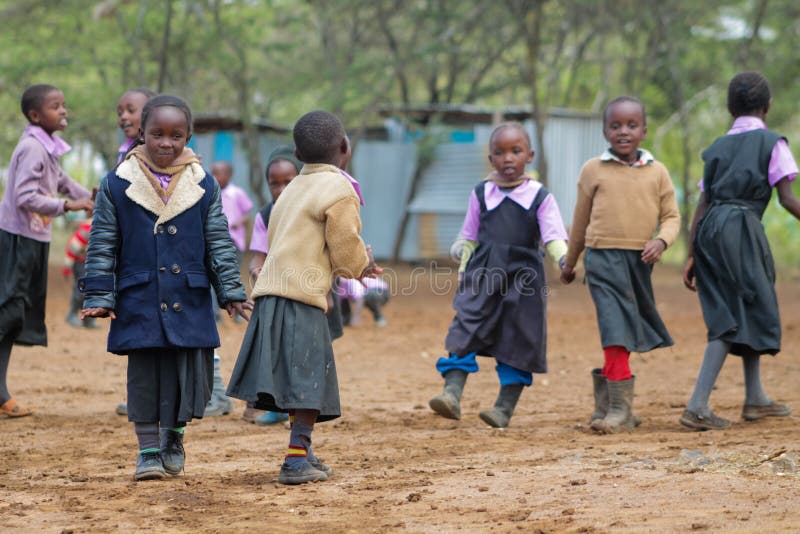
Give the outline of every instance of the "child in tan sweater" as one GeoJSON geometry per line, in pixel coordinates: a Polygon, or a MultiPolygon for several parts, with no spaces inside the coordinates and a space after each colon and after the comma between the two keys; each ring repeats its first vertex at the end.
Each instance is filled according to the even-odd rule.
{"type": "Polygon", "coordinates": [[[651,281],[651,272],[664,250],[673,243],[679,231],[680,219],[673,186],[667,168],[638,146],[647,133],[644,105],[633,97],[619,97],[608,104],[604,112],[604,134],[611,146],[604,154],[587,162],[580,172],[577,199],[567,255],[562,271],[562,282],[569,284],[575,279],[574,268],[581,252],[586,248],[584,261],[587,282],[595,305],[605,359],[604,369],[593,369],[595,410],[591,418],[591,428],[605,434],[633,428],[640,422],[632,413],[634,381],[629,365],[630,351],[646,352],[655,348],[671,346],[673,342],[656,309],[651,281]]]}
{"type": "Polygon", "coordinates": [[[255,306],[228,388],[228,395],[254,403],[254,408],[289,413],[293,418],[289,446],[278,480],[285,485],[327,480],[332,470],[313,455],[310,436],[315,422],[331,420],[340,416],[338,386],[330,334],[325,315],[329,308],[327,296],[331,290],[333,277],[361,278],[381,273],[360,237],[360,198],[358,184],[343,171],[352,155],[349,140],[341,123],[334,115],[323,111],[314,111],[303,116],[294,127],[293,135],[298,159],[306,164],[286,188],[271,212],[268,230],[269,249],[252,294],[255,306]]]}

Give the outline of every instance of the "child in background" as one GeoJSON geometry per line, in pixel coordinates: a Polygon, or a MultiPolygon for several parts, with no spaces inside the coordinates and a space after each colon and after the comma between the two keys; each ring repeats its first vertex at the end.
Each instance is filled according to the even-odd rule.
{"type": "Polygon", "coordinates": [[[371,311],[375,321],[375,326],[381,328],[387,325],[382,309],[389,300],[388,284],[380,278],[366,278],[363,282],[350,279],[342,279],[337,282],[336,292],[341,300],[343,321],[345,326],[358,326],[360,322],[360,316],[364,307],[371,311]]]}
{"type": "Polygon", "coordinates": [[[87,318],[82,321],[79,317],[79,312],[82,307],[83,298],[80,291],[78,281],[85,273],[85,258],[91,226],[91,218],[80,223],[77,229],[68,240],[65,253],[64,264],[62,271],[65,277],[74,276],[74,282],[66,322],[77,329],[83,327],[90,328],[96,327],[94,318],[87,318]]]}
{"type": "Polygon", "coordinates": [[[534,155],[528,134],[521,124],[512,122],[499,125],[492,133],[489,143],[489,160],[494,170],[471,194],[461,235],[465,242],[461,260],[459,289],[452,304],[456,311],[445,342],[449,356],[438,359],[436,367],[445,380],[443,393],[432,398],[428,404],[438,414],[446,418],[461,419],[460,400],[468,374],[479,371],[475,355],[494,357],[501,388],[493,409],[480,412],[480,418],[492,427],[503,428],[508,426],[523,388],[532,385],[532,373],[546,373],[546,297],[545,276],[540,244],[544,243],[553,260],[560,262],[566,251],[566,233],[555,198],[538,182],[525,173],[525,166],[533,160],[534,155]]]}
{"type": "Polygon", "coordinates": [[[592,371],[595,405],[590,428],[602,433],[613,433],[623,429],[632,430],[639,422],[632,412],[635,377],[630,373],[629,352],[646,352],[659,347],[672,346],[673,342],[656,309],[651,280],[652,267],[660,258],[664,250],[673,243],[679,231],[680,219],[673,186],[667,168],[638,146],[647,133],[645,107],[638,99],[624,96],[612,100],[604,110],[604,135],[611,146],[606,152],[584,164],[578,181],[578,194],[570,236],[569,249],[561,275],[562,283],[571,283],[575,277],[574,268],[581,253],[586,246],[585,259],[586,278],[595,306],[606,366],[592,371]]]}
{"type": "MultiPolygon", "coordinates": [[[[252,254],[249,270],[251,283],[257,279],[267,256],[268,246],[267,227],[272,209],[284,189],[299,173],[302,165],[295,156],[293,146],[284,145],[278,147],[271,152],[265,170],[265,176],[272,200],[262,207],[256,214],[249,248],[252,254]]],[[[242,418],[243,420],[263,426],[270,425],[288,420],[288,414],[281,412],[260,410],[256,409],[253,402],[247,402],[242,418]]],[[[330,311],[327,317],[332,317],[330,311]]]]}
{"type": "Polygon", "coordinates": [[[213,177],[203,170],[193,152],[185,147],[192,134],[192,114],[184,100],[165,94],[149,99],[142,112],[140,137],[144,145],[134,145],[117,169],[106,176],[100,185],[86,262],[86,275],[81,282],[85,297],[82,317],[112,317],[107,351],[128,356],[128,420],[133,421],[139,444],[135,481],[178,475],[184,467],[183,435],[186,424],[194,418],[202,418],[212,385],[213,349],[220,344],[212,310],[209,286],[213,286],[220,303],[231,314],[247,315],[248,304],[236,265],[236,254],[221,207],[219,187],[213,177]]]}
{"type": "MultiPolygon", "coordinates": [[[[120,98],[117,106],[118,126],[125,137],[125,141],[119,147],[118,152],[117,165],[123,161],[127,153],[133,146],[139,136],[141,121],[141,113],[144,106],[149,99],[158,94],[149,89],[140,87],[128,90],[120,98]]],[[[127,415],[127,404],[123,402],[117,405],[115,412],[120,415],[127,415]]]]}
{"type": "Polygon", "coordinates": [[[714,384],[728,353],[742,357],[746,395],[741,418],[751,422],[769,416],[782,417],[791,414],[790,406],[771,400],[763,390],[760,377],[760,355],[765,354],[776,355],[780,350],[781,326],[775,289],[775,269],[770,249],[761,220],[770,200],[773,188],[777,188],[780,205],[800,220],[800,203],[793,193],[791,184],[798,172],[798,167],[783,136],[767,129],[765,119],[771,104],[770,86],[763,76],[753,71],[736,74],[729,84],[727,106],[734,120],[730,130],[702,153],[705,166],[700,198],[692,225],[689,255],[684,272],[684,285],[698,293],[708,333],[708,342],[694,392],[680,419],[681,424],[697,430],[726,429],[731,421],[714,415],[708,403],[714,384]]]}
{"type": "Polygon", "coordinates": [[[315,111],[300,117],[293,130],[297,158],[306,164],[281,194],[271,213],[268,223],[269,251],[252,293],[255,303],[253,319],[248,326],[228,389],[230,395],[254,403],[256,408],[287,412],[294,416],[288,450],[278,480],[282,485],[327,480],[332,471],[313,455],[311,437],[315,422],[334,419],[340,416],[338,387],[330,333],[325,313],[329,308],[328,298],[334,276],[363,278],[381,273],[359,235],[361,227],[359,212],[360,199],[352,179],[343,170],[351,156],[349,140],[340,121],[329,112],[315,111]]]}
{"type": "Polygon", "coordinates": [[[47,286],[49,245],[51,237],[51,219],[70,211],[91,210],[93,206],[89,191],[67,176],[60,166],[59,158],[70,150],[70,146],[54,133],[66,129],[68,116],[63,93],[53,85],[40,84],[27,87],[21,98],[21,110],[28,123],[11,157],[5,193],[0,205],[0,323],[0,417],[21,417],[33,413],[17,403],[8,390],[7,373],[13,344],[47,346],[47,334],[45,322],[45,305],[47,286]],[[58,193],[67,196],[69,200],[57,197],[58,193]]]}

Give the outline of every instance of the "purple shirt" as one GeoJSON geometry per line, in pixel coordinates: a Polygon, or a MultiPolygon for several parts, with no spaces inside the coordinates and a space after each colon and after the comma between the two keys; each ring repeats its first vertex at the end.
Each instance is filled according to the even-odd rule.
{"type": "MultiPolygon", "coordinates": [[[[785,139],[780,139],[775,145],[772,151],[768,169],[768,181],[771,187],[774,187],[779,181],[785,177],[790,181],[794,181],[798,171],[798,167],[785,139]]],[[[766,123],[758,117],[748,116],[737,117],[727,135],[739,134],[758,129],[766,129],[766,123]]],[[[702,179],[698,184],[701,191],[705,191],[702,179]]]]}
{"type": "Polygon", "coordinates": [[[60,166],[59,157],[70,150],[70,146],[58,137],[50,136],[39,126],[27,125],[13,153],[9,167],[5,194],[0,205],[0,229],[7,232],[43,242],[49,242],[51,238],[51,218],[64,214],[64,200],[57,197],[58,193],[73,199],[88,198],[91,193],[66,175],[60,166]]]}
{"type": "Polygon", "coordinates": [[[131,147],[135,141],[135,139],[129,138],[119,147],[118,152],[118,157],[117,164],[121,163],[128,151],[131,147]]]}
{"type": "Polygon", "coordinates": [[[256,214],[249,249],[252,251],[267,254],[268,250],[268,236],[267,227],[262,217],[260,212],[256,214]]]}
{"type": "MultiPolygon", "coordinates": [[[[487,209],[490,211],[496,208],[506,198],[518,204],[526,210],[530,208],[542,184],[533,180],[528,180],[506,193],[492,181],[485,181],[484,186],[484,197],[487,209]]],[[[555,240],[567,240],[568,236],[557,204],[552,194],[548,194],[537,210],[537,217],[543,244],[555,240]]],[[[480,222],[480,205],[474,189],[470,197],[467,212],[461,232],[463,238],[474,241],[478,241],[478,230],[480,222]]]]}
{"type": "Polygon", "coordinates": [[[244,219],[249,213],[253,206],[252,202],[244,190],[230,182],[221,192],[222,209],[228,220],[230,234],[233,241],[237,248],[242,251],[246,249],[246,243],[245,228],[242,223],[244,219]]]}
{"type": "Polygon", "coordinates": [[[340,278],[337,283],[336,294],[342,298],[353,300],[357,300],[363,298],[368,291],[373,290],[381,290],[386,291],[388,287],[387,283],[380,278],[364,278],[362,283],[358,280],[354,279],[340,278]]]}

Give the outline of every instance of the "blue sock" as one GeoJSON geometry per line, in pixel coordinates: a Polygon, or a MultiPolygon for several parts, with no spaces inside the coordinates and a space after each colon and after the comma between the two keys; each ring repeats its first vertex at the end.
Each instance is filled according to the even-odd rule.
{"type": "Polygon", "coordinates": [[[307,425],[295,420],[292,424],[290,436],[288,452],[285,458],[285,463],[292,468],[297,468],[301,467],[303,463],[316,460],[311,449],[311,441],[310,437],[314,427],[307,425]]]}

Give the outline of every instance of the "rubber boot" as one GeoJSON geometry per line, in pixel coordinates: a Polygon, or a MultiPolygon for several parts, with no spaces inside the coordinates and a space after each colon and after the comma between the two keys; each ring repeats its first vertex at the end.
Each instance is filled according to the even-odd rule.
{"type": "Polygon", "coordinates": [[[607,381],[609,402],[608,411],[604,419],[592,421],[591,426],[592,429],[602,433],[616,433],[623,430],[630,430],[634,429],[636,425],[635,420],[632,414],[632,406],[633,402],[635,377],[631,377],[630,379],[621,381],[607,381]]]}
{"type": "Polygon", "coordinates": [[[594,411],[589,420],[589,424],[596,420],[602,420],[606,416],[608,408],[608,394],[607,379],[602,373],[602,369],[598,368],[594,368],[591,373],[593,384],[595,406],[594,411]]]}
{"type": "Polygon", "coordinates": [[[429,405],[432,410],[443,417],[451,419],[460,420],[461,416],[460,402],[466,380],[468,376],[468,372],[458,369],[454,369],[445,373],[445,383],[443,393],[434,397],[429,401],[429,405]]]}
{"type": "Polygon", "coordinates": [[[493,409],[480,412],[479,417],[489,425],[496,428],[504,428],[508,426],[510,419],[514,412],[517,403],[522,391],[525,386],[522,384],[510,384],[512,385],[501,386],[501,388],[493,409]]]}

